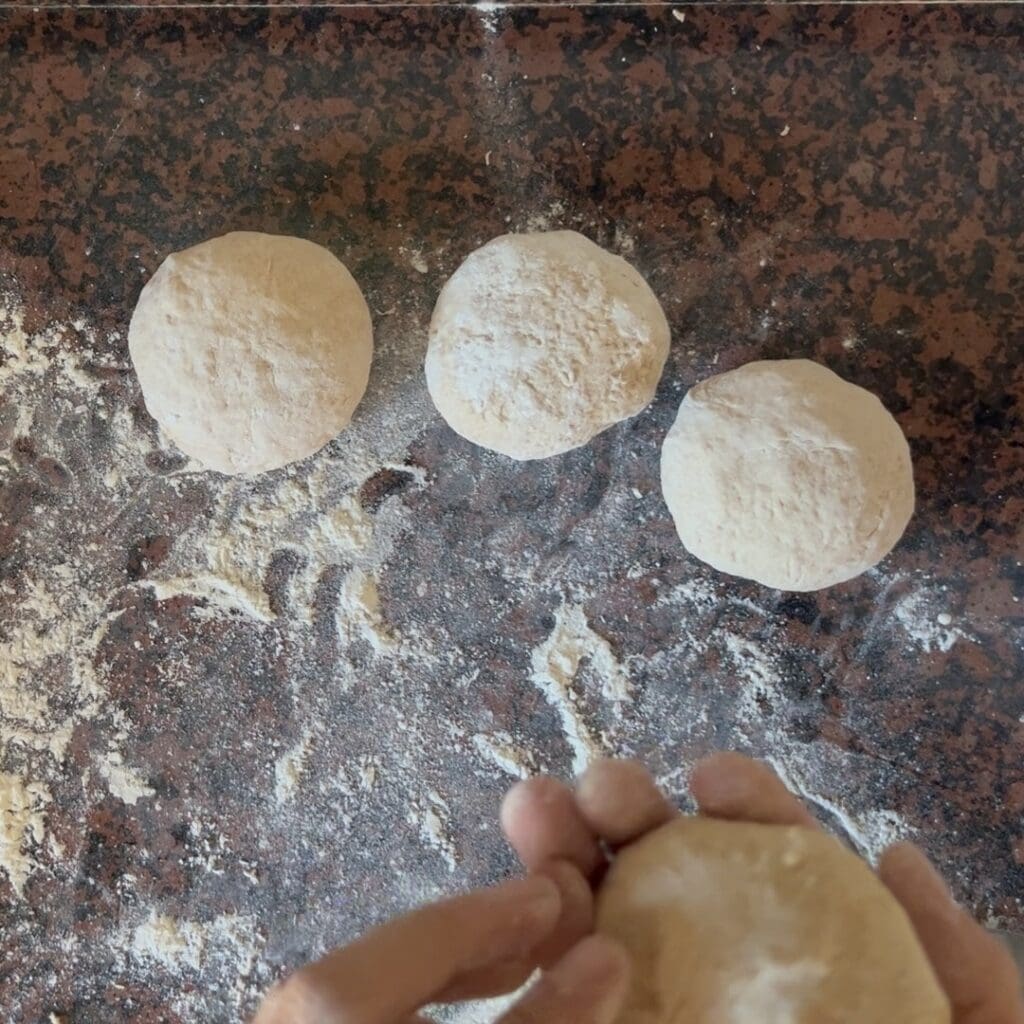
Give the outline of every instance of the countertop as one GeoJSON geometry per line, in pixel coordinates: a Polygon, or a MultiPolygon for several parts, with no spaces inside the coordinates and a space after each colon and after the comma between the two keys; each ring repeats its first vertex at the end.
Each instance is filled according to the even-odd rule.
{"type": "Polygon", "coordinates": [[[1009,929],[1024,926],[1024,728],[1021,396],[1024,391],[1023,10],[1001,7],[420,8],[9,10],[0,13],[0,802],[0,899],[4,899],[0,1004],[12,1022],[235,1020],[281,972],[397,910],[513,870],[495,822],[499,798],[516,777],[541,770],[569,776],[599,752],[642,757],[684,807],[687,769],[706,751],[733,746],[768,758],[832,829],[869,857],[897,837],[921,842],[979,920],[1009,929]],[[377,350],[370,387],[350,429],[305,463],[247,481],[204,472],[175,451],[147,414],[127,356],[126,327],[140,287],[168,253],[233,228],[297,234],[326,245],[353,270],[374,313],[377,350]],[[873,572],[822,593],[784,594],[717,574],[682,550],[659,492],[658,447],[688,386],[755,357],[813,357],[880,396],[909,436],[919,503],[905,538],[873,572]],[[438,290],[467,252],[501,231],[573,227],[635,263],[664,302],[674,348],[653,406],[577,452],[520,465],[457,438],[432,410],[421,375],[427,323],[438,290]]]}

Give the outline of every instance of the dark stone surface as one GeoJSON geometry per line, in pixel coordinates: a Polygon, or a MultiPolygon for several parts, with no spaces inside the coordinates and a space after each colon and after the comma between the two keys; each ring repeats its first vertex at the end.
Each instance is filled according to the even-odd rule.
{"type": "Polygon", "coordinates": [[[869,853],[892,834],[921,841],[980,919],[1021,925],[1024,740],[1021,399],[1024,392],[1023,12],[1011,7],[691,8],[682,23],[667,9],[244,11],[7,11],[0,15],[0,283],[24,305],[27,329],[86,319],[90,344],[69,328],[54,345],[90,382],[76,403],[67,384],[10,381],[0,416],[0,643],[11,643],[33,587],[66,583],[60,613],[88,606],[68,644],[88,659],[49,657],[27,683],[74,726],[60,759],[4,735],[0,770],[47,783],[46,831],[63,850],[38,849],[21,898],[2,876],[0,1003],[10,1021],[231,1020],[279,972],[404,905],[511,869],[493,819],[510,776],[478,752],[475,736],[505,737],[532,765],[568,775],[574,759],[561,716],[532,678],[561,604],[578,605],[632,680],[633,698],[617,706],[604,698],[592,664],[581,668],[574,707],[600,748],[643,757],[677,794],[695,757],[721,745],[769,755],[831,825],[869,853]],[[294,233],[327,245],[350,266],[374,310],[378,345],[373,382],[353,431],[425,407],[418,366],[436,290],[470,249],[508,228],[572,226],[635,262],[664,301],[674,348],[653,407],[574,453],[523,466],[471,447],[431,415],[357,472],[345,437],[296,470],[238,484],[197,471],[158,438],[126,360],[125,328],[141,284],[169,252],[232,228],[294,233]],[[717,576],[682,551],[659,493],[657,448],[688,385],[755,357],[812,356],[882,397],[912,443],[919,504],[905,539],[878,571],[817,595],[787,595],[717,576]],[[179,575],[196,538],[234,535],[251,506],[273,511],[293,484],[318,508],[317,480],[335,497],[350,492],[388,544],[374,574],[393,649],[378,650],[337,611],[363,555],[345,551],[312,568],[307,544],[269,533],[256,585],[268,604],[262,617],[183,590],[163,595],[145,583],[179,575]],[[213,929],[198,961],[147,962],[129,950],[152,911],[213,929]],[[131,805],[109,790],[96,764],[114,746],[153,793],[131,805]],[[275,761],[311,736],[296,795],[275,805],[275,761]],[[252,956],[211,924],[234,913],[251,939],[252,956]],[[297,612],[296,582],[315,569],[307,615],[297,612]],[[99,680],[100,706],[84,712],[83,672],[99,680]],[[34,403],[28,431],[16,415],[27,394],[34,403]],[[115,456],[126,436],[146,448],[115,456]]]}

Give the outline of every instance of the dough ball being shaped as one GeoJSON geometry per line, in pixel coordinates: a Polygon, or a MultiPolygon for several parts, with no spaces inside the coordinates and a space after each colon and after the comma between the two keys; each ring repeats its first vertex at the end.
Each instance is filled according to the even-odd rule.
{"type": "Polygon", "coordinates": [[[597,930],[622,942],[632,958],[633,978],[619,1024],[950,1024],[951,1010],[903,909],[866,864],[830,837],[807,828],[741,823],[690,817],[677,819],[626,848],[616,859],[598,895],[597,930]]]}
{"type": "Polygon", "coordinates": [[[580,446],[606,428],[639,412],[653,397],[669,350],[670,330],[658,300],[634,267],[574,231],[501,235],[470,254],[442,289],[431,320],[426,369],[428,389],[439,412],[456,432],[473,442],[519,460],[546,458],[580,446]]]}
{"type": "Polygon", "coordinates": [[[362,293],[346,267],[325,248],[303,239],[249,232],[233,232],[168,256],[141,292],[129,329],[129,348],[148,410],[178,447],[208,468],[231,474],[259,473],[311,455],[347,425],[366,388],[373,349],[371,317],[362,293]]]}
{"type": "Polygon", "coordinates": [[[898,424],[877,397],[811,360],[756,361],[703,381],[688,392],[662,448],[661,475],[664,496],[685,548],[717,569],[784,591],[812,591],[850,579],[879,562],[899,540],[914,509],[914,485],[909,448],[898,424]]]}

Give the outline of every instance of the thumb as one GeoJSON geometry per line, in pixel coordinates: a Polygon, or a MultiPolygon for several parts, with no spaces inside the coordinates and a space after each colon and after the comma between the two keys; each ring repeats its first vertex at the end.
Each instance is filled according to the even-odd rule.
{"type": "Polygon", "coordinates": [[[1008,951],[956,904],[945,882],[920,850],[908,843],[900,843],[885,850],[879,865],[879,876],[904,908],[933,967],[954,1008],[956,1024],[1024,1024],[1024,1008],[1017,969],[1008,951]]]}

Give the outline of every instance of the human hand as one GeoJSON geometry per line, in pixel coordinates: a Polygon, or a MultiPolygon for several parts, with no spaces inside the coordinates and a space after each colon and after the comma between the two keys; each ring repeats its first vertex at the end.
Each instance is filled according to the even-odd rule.
{"type": "MultiPolygon", "coordinates": [[[[605,849],[613,852],[668,821],[678,812],[660,792],[648,772],[634,761],[597,761],[581,777],[574,790],[553,778],[539,777],[520,783],[509,792],[502,809],[502,823],[507,836],[528,870],[555,858],[574,864],[582,874],[597,884],[606,866],[605,849]]],[[[910,843],[900,843],[884,851],[877,873],[905,910],[952,1004],[954,1024],[1024,1024],[1024,1009],[1017,970],[1008,952],[955,903],[946,885],[922,853],[910,843]]],[[[734,753],[719,753],[699,762],[691,776],[690,787],[701,814],[737,821],[819,827],[813,816],[766,765],[734,753]]]]}
{"type": "Polygon", "coordinates": [[[494,1024],[612,1024],[628,987],[628,963],[625,952],[613,941],[588,934],[593,924],[590,886],[574,865],[558,860],[542,863],[530,877],[431,904],[373,930],[360,939],[297,971],[270,993],[252,1024],[426,1024],[418,1012],[427,1004],[496,996],[519,988],[538,967],[547,968],[536,983],[494,1024]]]}

